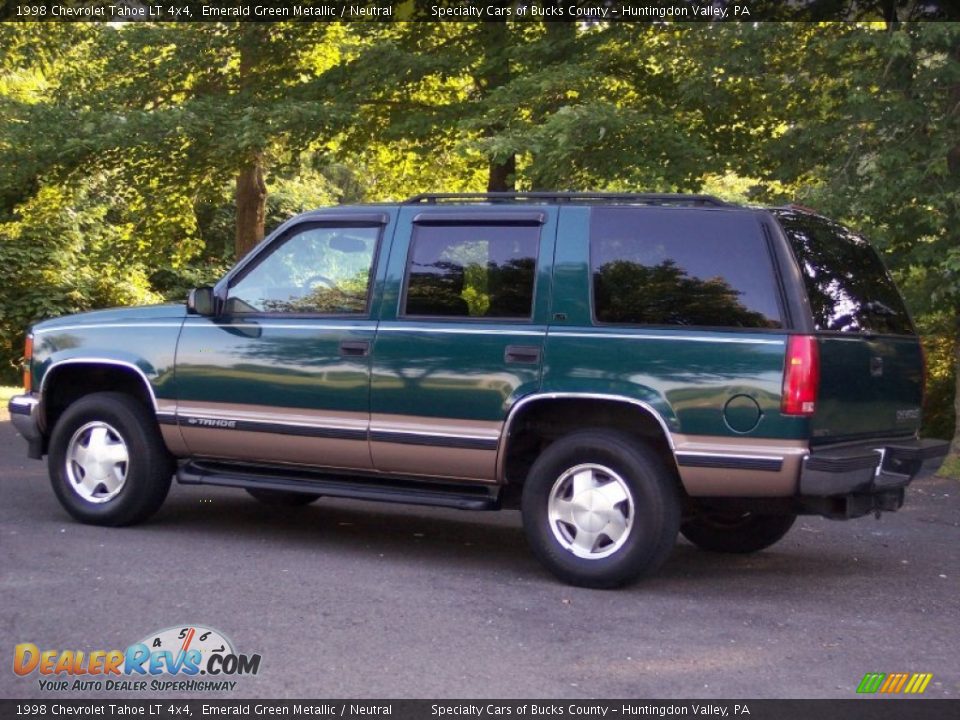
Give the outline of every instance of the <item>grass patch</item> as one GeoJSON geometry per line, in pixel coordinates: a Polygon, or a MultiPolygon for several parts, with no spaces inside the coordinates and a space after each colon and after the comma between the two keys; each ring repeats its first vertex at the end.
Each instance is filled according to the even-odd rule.
{"type": "Polygon", "coordinates": [[[955,479],[960,479],[960,456],[956,455],[948,455],[945,459],[942,465],[938,471],[936,476],[955,479]]]}
{"type": "Polygon", "coordinates": [[[3,405],[3,409],[5,410],[7,402],[14,396],[22,393],[22,389],[14,386],[0,386],[0,401],[3,405]]]}

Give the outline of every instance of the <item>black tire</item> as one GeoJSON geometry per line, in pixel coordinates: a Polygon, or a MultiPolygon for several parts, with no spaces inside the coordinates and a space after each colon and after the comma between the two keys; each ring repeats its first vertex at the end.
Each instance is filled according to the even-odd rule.
{"type": "MultiPolygon", "coordinates": [[[[656,571],[666,559],[675,544],[680,521],[680,497],[677,480],[666,468],[652,449],[615,431],[577,431],[551,444],[536,460],[524,485],[521,506],[525,532],[532,551],[551,572],[566,583],[583,587],[606,588],[621,586],[656,571]],[[585,533],[584,538],[600,535],[590,549],[580,549],[581,557],[573,547],[581,531],[578,525],[550,519],[550,507],[556,507],[557,494],[569,489],[573,500],[576,489],[571,471],[580,466],[586,467],[603,489],[612,481],[620,487],[614,491],[632,500],[633,510],[630,514],[626,500],[618,502],[616,509],[630,519],[628,527],[615,542],[601,532],[585,533]],[[597,467],[610,470],[619,478],[595,471],[597,467]]],[[[590,499],[588,512],[593,512],[594,505],[590,499]]]]}
{"type": "MultiPolygon", "coordinates": [[[[165,447],[155,418],[141,402],[124,393],[102,392],[84,396],[68,407],[59,419],[52,433],[49,447],[48,466],[53,489],[59,501],[71,516],[82,523],[105,526],[123,526],[141,522],[155,513],[166,499],[176,462],[165,447]],[[83,471],[74,462],[69,469],[66,454],[75,436],[85,428],[93,426],[95,430],[106,425],[105,434],[111,442],[124,444],[128,460],[117,466],[125,468],[124,479],[115,496],[96,502],[84,498],[71,479],[80,477],[83,471]]],[[[99,491],[102,497],[107,497],[108,488],[102,484],[99,491]]]]}
{"type": "Polygon", "coordinates": [[[321,497],[320,495],[316,494],[282,491],[265,489],[255,489],[247,488],[246,491],[254,498],[264,504],[271,506],[296,507],[309,505],[321,497]]]}
{"type": "Polygon", "coordinates": [[[783,538],[793,525],[797,516],[792,514],[776,515],[767,515],[746,512],[735,514],[720,514],[702,513],[681,524],[681,533],[692,543],[703,550],[726,553],[745,554],[756,552],[771,546],[783,538]]]}

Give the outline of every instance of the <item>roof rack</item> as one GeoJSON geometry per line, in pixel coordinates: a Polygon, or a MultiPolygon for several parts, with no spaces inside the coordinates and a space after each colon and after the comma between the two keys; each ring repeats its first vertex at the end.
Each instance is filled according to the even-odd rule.
{"type": "Polygon", "coordinates": [[[616,202],[661,205],[682,205],[728,207],[730,204],[714,196],[698,194],[660,193],[616,193],[594,192],[521,192],[424,193],[410,197],[402,204],[435,204],[445,201],[502,202],[519,202],[542,201],[566,203],[616,202]]]}

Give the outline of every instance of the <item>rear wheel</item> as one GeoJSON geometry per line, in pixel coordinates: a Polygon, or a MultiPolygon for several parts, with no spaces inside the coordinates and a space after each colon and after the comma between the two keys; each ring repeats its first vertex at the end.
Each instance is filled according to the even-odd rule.
{"type": "Polygon", "coordinates": [[[795,522],[797,516],[792,514],[778,515],[766,515],[749,512],[740,513],[703,513],[683,523],[680,531],[688,540],[701,549],[718,552],[746,554],[762,550],[774,544],[783,538],[795,522]]]}
{"type": "Polygon", "coordinates": [[[266,505],[291,507],[306,506],[320,498],[322,496],[316,494],[260,489],[256,489],[246,488],[247,492],[253,497],[266,505]]]}
{"type": "Polygon", "coordinates": [[[612,431],[583,431],[571,434],[551,444],[535,462],[524,486],[521,505],[525,531],[534,555],[560,579],[574,585],[598,588],[616,587],[653,572],[661,565],[674,545],[680,521],[680,503],[676,482],[652,450],[612,431]]]}
{"type": "Polygon", "coordinates": [[[133,397],[121,393],[103,392],[85,396],[68,407],[58,421],[51,436],[48,461],[49,472],[54,492],[63,506],[75,519],[88,524],[115,526],[134,524],[146,519],[158,510],[169,490],[175,462],[163,443],[156,420],[144,406],[133,397]]]}

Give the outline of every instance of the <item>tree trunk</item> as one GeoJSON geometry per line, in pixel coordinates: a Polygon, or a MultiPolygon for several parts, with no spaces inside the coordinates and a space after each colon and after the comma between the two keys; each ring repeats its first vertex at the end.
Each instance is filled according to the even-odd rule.
{"type": "MultiPolygon", "coordinates": [[[[573,22],[545,22],[545,39],[541,44],[542,49],[538,53],[540,68],[544,70],[552,65],[569,63],[574,56],[577,36],[577,25],[573,22]]],[[[557,169],[548,167],[541,156],[533,155],[530,165],[526,170],[533,191],[543,191],[558,190],[557,169]]],[[[541,97],[538,102],[540,115],[534,118],[533,123],[542,123],[566,101],[562,96],[555,94],[550,97],[541,97]]],[[[561,10],[569,4],[568,0],[542,0],[542,6],[551,6],[561,10]]]]}
{"type": "Polygon", "coordinates": [[[256,154],[249,163],[241,168],[236,177],[236,223],[235,246],[236,260],[239,260],[263,240],[265,231],[266,188],[263,176],[262,156],[256,154]]]}
{"type": "MultiPolygon", "coordinates": [[[[240,167],[236,179],[235,205],[236,211],[235,254],[238,261],[263,240],[265,232],[266,190],[264,179],[264,160],[262,148],[244,148],[248,158],[247,163],[240,167]]],[[[255,79],[256,70],[260,62],[260,43],[263,31],[260,23],[241,24],[240,33],[237,39],[239,55],[238,93],[249,96],[249,101],[253,103],[252,89],[255,79]]]]}
{"type": "Polygon", "coordinates": [[[960,458],[960,318],[958,318],[954,346],[955,395],[954,399],[955,421],[955,428],[953,437],[950,448],[950,455],[956,458],[960,458]]]}
{"type": "Polygon", "coordinates": [[[507,160],[501,163],[491,160],[489,168],[489,175],[487,192],[503,192],[515,190],[516,162],[516,155],[510,155],[507,160]]]}
{"type": "MultiPolygon", "coordinates": [[[[475,79],[483,95],[487,96],[494,90],[508,83],[511,76],[509,52],[509,30],[506,21],[481,22],[479,30],[484,56],[483,62],[475,79]]],[[[494,158],[490,158],[487,192],[504,192],[516,190],[516,155],[512,154],[502,161],[498,161],[494,158]]],[[[503,123],[495,123],[486,130],[486,136],[494,136],[503,129],[503,123]]],[[[506,2],[500,2],[499,6],[506,6],[506,2]]]]}
{"type": "MultiPolygon", "coordinates": [[[[957,313],[954,358],[954,370],[956,375],[954,404],[955,414],[955,428],[950,450],[951,455],[960,459],[960,307],[953,312],[957,313]]],[[[960,140],[949,150],[947,157],[948,181],[954,188],[960,188],[960,140]]],[[[960,81],[952,85],[949,94],[949,107],[948,118],[960,112],[960,81]]],[[[955,194],[953,202],[953,213],[955,221],[960,220],[960,202],[955,194]]],[[[960,43],[953,48],[952,54],[954,62],[960,64],[960,43]]],[[[957,225],[954,221],[953,227],[956,234],[957,225]]]]}

